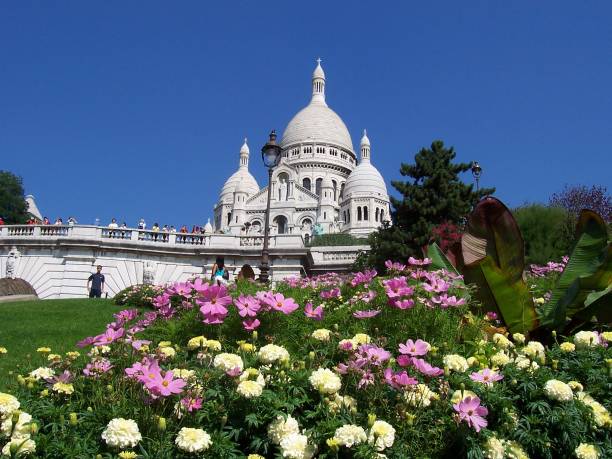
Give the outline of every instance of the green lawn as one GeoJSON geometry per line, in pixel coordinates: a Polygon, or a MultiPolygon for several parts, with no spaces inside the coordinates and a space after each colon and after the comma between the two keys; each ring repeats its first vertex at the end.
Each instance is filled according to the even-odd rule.
{"type": "Polygon", "coordinates": [[[8,354],[0,354],[0,390],[6,387],[7,383],[14,381],[15,375],[28,369],[32,366],[46,365],[42,356],[36,352],[37,347],[48,346],[55,353],[63,353],[70,350],[76,350],[76,342],[87,336],[103,332],[106,324],[112,320],[112,314],[124,308],[112,304],[111,300],[101,299],[66,299],[62,300],[43,300],[7,303],[0,303],[0,347],[7,348],[8,354]]]}

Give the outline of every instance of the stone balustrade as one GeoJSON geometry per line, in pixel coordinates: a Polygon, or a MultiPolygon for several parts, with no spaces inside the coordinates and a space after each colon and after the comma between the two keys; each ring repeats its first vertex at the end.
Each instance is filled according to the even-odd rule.
{"type": "MultiPolygon", "coordinates": [[[[119,243],[126,241],[133,243],[185,246],[204,246],[212,248],[234,248],[244,250],[261,250],[263,243],[263,235],[237,235],[210,233],[200,234],[155,231],[130,228],[115,228],[87,225],[6,225],[0,227],[0,238],[41,238],[45,239],[53,237],[75,239],[91,239],[117,241],[119,243]]],[[[302,236],[298,234],[286,234],[282,235],[270,235],[269,240],[270,248],[278,247],[283,248],[304,248],[304,242],[302,236]]]]}

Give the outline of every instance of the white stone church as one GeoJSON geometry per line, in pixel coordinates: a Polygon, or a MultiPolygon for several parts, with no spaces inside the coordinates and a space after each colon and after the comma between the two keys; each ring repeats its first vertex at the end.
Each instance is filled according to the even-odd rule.
{"type": "MultiPolygon", "coordinates": [[[[353,147],[352,139],[344,122],[326,103],[326,81],[325,74],[319,60],[312,76],[312,96],[309,104],[295,115],[288,124],[281,138],[282,160],[273,172],[271,188],[271,212],[270,217],[272,234],[301,234],[307,242],[311,237],[315,228],[324,233],[346,233],[360,237],[366,236],[389,219],[389,198],[384,180],[371,161],[371,145],[365,131],[361,139],[359,161],[353,147]]],[[[246,140],[239,153],[239,166],[237,171],[226,180],[214,209],[214,230],[237,235],[263,232],[268,187],[260,188],[249,169],[249,149],[246,140]]]]}
{"type": "MultiPolygon", "coordinates": [[[[112,228],[95,225],[0,225],[0,278],[18,278],[27,282],[40,298],[87,297],[86,282],[96,265],[102,265],[108,294],[112,296],[126,287],[144,283],[165,284],[209,275],[217,256],[223,256],[232,279],[245,272],[259,274],[268,186],[261,189],[249,171],[249,149],[246,140],[239,153],[238,170],[225,182],[214,210],[214,225],[206,224],[205,233],[192,234],[156,232],[137,228],[112,228]]],[[[277,281],[289,276],[311,275],[324,272],[348,270],[360,252],[370,250],[365,239],[363,245],[337,246],[320,246],[308,243],[314,234],[343,233],[364,238],[389,219],[389,198],[384,180],[371,161],[371,146],[365,130],[360,142],[360,157],[355,153],[351,137],[345,123],[326,103],[326,78],[319,60],[312,76],[312,96],[309,104],[297,113],[287,125],[280,142],[283,158],[273,171],[271,189],[271,213],[270,260],[272,281],[277,281]]],[[[28,196],[29,211],[41,218],[33,198],[28,196]]]]}

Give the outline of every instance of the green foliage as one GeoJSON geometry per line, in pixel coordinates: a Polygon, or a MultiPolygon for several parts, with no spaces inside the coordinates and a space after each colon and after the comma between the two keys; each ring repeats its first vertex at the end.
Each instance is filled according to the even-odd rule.
{"type": "Polygon", "coordinates": [[[371,266],[381,273],[385,272],[386,269],[384,264],[386,260],[402,260],[405,262],[409,256],[419,256],[420,252],[415,250],[409,239],[408,234],[396,226],[386,226],[370,234],[368,238],[368,243],[370,246],[370,250],[367,255],[357,260],[359,262],[354,266],[354,270],[358,271],[371,266]]]}
{"type": "Polygon", "coordinates": [[[525,244],[526,263],[531,264],[544,264],[551,260],[558,260],[569,253],[573,236],[568,232],[566,223],[568,216],[567,211],[559,207],[549,207],[538,204],[532,204],[523,206],[513,210],[513,214],[520,228],[525,244]]]}
{"type": "Polygon", "coordinates": [[[482,189],[477,192],[473,191],[473,186],[464,184],[459,178],[459,174],[468,171],[472,165],[468,163],[453,163],[456,154],[453,148],[445,148],[443,141],[437,140],[432,143],[430,149],[424,148],[415,155],[415,164],[401,164],[400,172],[403,177],[410,177],[408,181],[393,181],[392,185],[401,193],[402,199],[390,198],[394,207],[394,223],[405,232],[413,245],[413,249],[417,250],[426,245],[430,240],[432,228],[445,222],[460,223],[481,197],[492,194],[496,189],[482,189]]]}
{"type": "Polygon", "coordinates": [[[363,238],[358,238],[353,236],[349,234],[341,233],[336,233],[332,234],[324,234],[315,236],[308,242],[307,246],[311,247],[326,246],[340,246],[363,245],[367,244],[367,240],[363,238]]]}
{"type": "Polygon", "coordinates": [[[566,316],[580,319],[584,322],[589,321],[592,315],[604,314],[609,315],[610,302],[606,296],[594,304],[589,303],[588,314],[584,315],[585,303],[589,294],[608,288],[612,282],[612,245],[608,240],[607,226],[600,216],[591,211],[583,210],[579,217],[576,232],[577,239],[564,272],[560,275],[549,302],[543,309],[544,316],[543,324],[549,327],[558,328],[565,325],[566,316]]]}
{"type": "Polygon", "coordinates": [[[29,217],[29,215],[27,211],[28,207],[24,197],[24,190],[21,178],[7,171],[0,171],[0,215],[6,224],[25,224],[29,217]]]}
{"type": "Polygon", "coordinates": [[[130,286],[117,293],[113,299],[114,304],[129,307],[152,307],[152,299],[163,291],[162,287],[144,284],[139,285],[130,286]]]}
{"type": "Polygon", "coordinates": [[[451,262],[446,256],[437,243],[434,242],[428,246],[427,257],[432,260],[432,266],[436,269],[445,269],[450,272],[457,274],[459,274],[455,267],[451,262]]]}

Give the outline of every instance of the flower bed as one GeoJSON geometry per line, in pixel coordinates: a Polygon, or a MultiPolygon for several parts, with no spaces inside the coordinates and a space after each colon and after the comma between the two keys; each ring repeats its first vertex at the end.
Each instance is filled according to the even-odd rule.
{"type": "Polygon", "coordinates": [[[47,457],[237,458],[436,457],[611,457],[610,374],[609,332],[582,332],[546,346],[519,334],[508,336],[491,315],[481,318],[462,279],[445,271],[427,271],[427,260],[411,260],[407,266],[389,262],[390,277],[381,278],[372,270],[344,277],[334,274],[305,279],[289,279],[270,292],[249,281],[227,288],[198,280],[172,285],[152,300],[155,309],[146,312],[130,309],[118,313],[102,334],[81,340],[82,354],[54,355],[52,349],[38,348],[40,366],[18,377],[9,394],[0,394],[0,412],[4,451],[47,457]]]}

